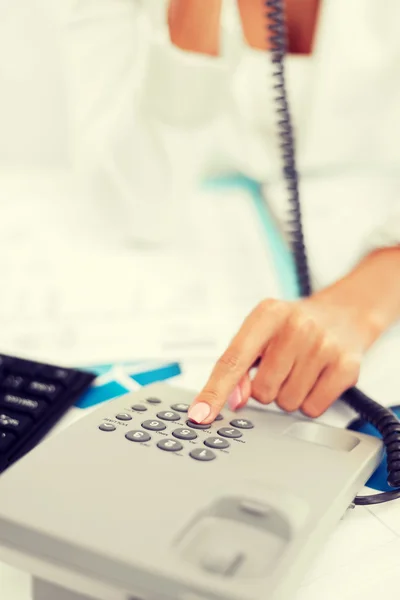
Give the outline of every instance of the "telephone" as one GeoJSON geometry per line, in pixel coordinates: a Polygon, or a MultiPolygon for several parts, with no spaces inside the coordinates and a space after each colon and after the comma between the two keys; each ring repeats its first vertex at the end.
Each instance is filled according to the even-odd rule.
{"type": "MultiPolygon", "coordinates": [[[[158,383],[105,404],[59,434],[48,439],[12,467],[0,478],[0,558],[34,574],[34,600],[266,600],[289,600],[325,538],[350,505],[383,502],[400,497],[400,489],[369,496],[355,496],[381,461],[383,447],[387,453],[390,485],[400,488],[400,422],[396,416],[353,387],[341,398],[380,431],[382,440],[353,431],[334,428],[303,418],[277,413],[252,404],[236,415],[225,409],[212,425],[195,425],[185,415],[196,393],[158,383]]],[[[301,295],[312,293],[303,236],[293,133],[285,86],[285,24],[282,0],[266,0],[279,123],[283,168],[291,206],[290,235],[301,295]]]]}
{"type": "Polygon", "coordinates": [[[254,600],[290,600],[325,538],[345,513],[356,494],[382,459],[382,443],[378,438],[265,409],[255,403],[236,414],[225,408],[212,425],[198,425],[188,420],[187,411],[196,393],[164,384],[154,384],[104,404],[62,432],[50,437],[0,477],[0,558],[35,575],[34,600],[254,600]]]}

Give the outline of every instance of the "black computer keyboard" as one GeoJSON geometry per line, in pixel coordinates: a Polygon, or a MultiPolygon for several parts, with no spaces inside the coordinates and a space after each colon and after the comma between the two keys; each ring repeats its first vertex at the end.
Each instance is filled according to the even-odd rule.
{"type": "Polygon", "coordinates": [[[39,442],[60,419],[90,385],[95,377],[92,373],[32,361],[5,355],[0,355],[0,473],[23,456],[39,442]]]}

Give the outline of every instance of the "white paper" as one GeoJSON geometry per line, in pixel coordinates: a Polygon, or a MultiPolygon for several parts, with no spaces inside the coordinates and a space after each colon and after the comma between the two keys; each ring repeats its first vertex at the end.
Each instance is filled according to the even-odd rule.
{"type": "MultiPolygon", "coordinates": [[[[267,246],[250,199],[244,192],[201,193],[192,203],[192,213],[182,237],[173,247],[145,248],[110,245],[104,233],[96,239],[93,225],[85,212],[85,199],[81,198],[82,210],[62,212],[70,200],[57,192],[58,187],[35,180],[16,184],[9,181],[2,193],[9,196],[10,203],[0,208],[0,270],[2,281],[0,299],[0,351],[24,355],[71,364],[83,364],[149,358],[199,356],[214,357],[235,332],[248,312],[265,296],[279,294],[267,246]],[[74,225],[74,217],[78,215],[87,220],[74,225]],[[85,222],[88,233],[86,243],[83,236],[85,222]]],[[[110,238],[115,235],[110,224],[110,238]]]]}

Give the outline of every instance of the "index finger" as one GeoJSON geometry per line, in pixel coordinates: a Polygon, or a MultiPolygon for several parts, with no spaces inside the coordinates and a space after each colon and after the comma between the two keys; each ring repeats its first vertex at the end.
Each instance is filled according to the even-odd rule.
{"type": "Polygon", "coordinates": [[[246,318],[242,326],[227,349],[217,362],[205,386],[190,408],[188,415],[190,419],[198,423],[211,423],[216,417],[234,389],[241,379],[251,367],[263,351],[271,338],[280,326],[286,317],[287,309],[284,303],[273,301],[264,301],[246,318]]]}

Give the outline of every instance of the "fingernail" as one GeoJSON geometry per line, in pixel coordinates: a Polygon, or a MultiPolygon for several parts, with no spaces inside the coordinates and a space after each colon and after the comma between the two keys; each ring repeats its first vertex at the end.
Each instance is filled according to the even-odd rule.
{"type": "Polygon", "coordinates": [[[228,405],[230,409],[234,411],[235,410],[239,407],[242,402],[242,396],[241,391],[239,386],[236,386],[234,390],[230,396],[228,400],[228,405]]]}
{"type": "Polygon", "coordinates": [[[188,415],[190,419],[198,423],[202,423],[210,415],[211,411],[211,407],[207,404],[203,402],[199,402],[191,407],[188,412],[188,415]]]}

